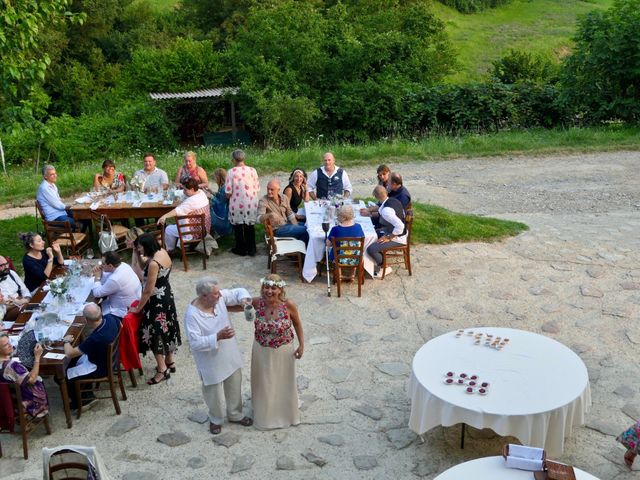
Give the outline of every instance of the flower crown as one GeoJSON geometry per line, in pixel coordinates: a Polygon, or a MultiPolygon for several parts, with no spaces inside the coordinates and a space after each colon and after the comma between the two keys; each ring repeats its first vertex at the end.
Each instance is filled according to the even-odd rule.
{"type": "Polygon", "coordinates": [[[280,280],[276,281],[270,279],[262,278],[260,281],[262,285],[273,286],[275,286],[279,288],[282,288],[286,286],[286,282],[284,280],[280,280]]]}

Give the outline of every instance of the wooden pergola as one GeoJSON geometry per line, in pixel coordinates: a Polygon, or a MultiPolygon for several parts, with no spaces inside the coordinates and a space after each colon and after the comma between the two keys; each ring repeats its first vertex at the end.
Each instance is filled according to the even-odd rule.
{"type": "Polygon", "coordinates": [[[232,138],[234,142],[237,141],[237,129],[236,120],[235,101],[233,97],[239,93],[239,87],[223,87],[221,88],[217,88],[197,90],[185,92],[173,93],[149,93],[150,98],[157,101],[166,100],[185,100],[200,101],[211,98],[220,98],[229,99],[231,108],[231,116],[232,138]]]}

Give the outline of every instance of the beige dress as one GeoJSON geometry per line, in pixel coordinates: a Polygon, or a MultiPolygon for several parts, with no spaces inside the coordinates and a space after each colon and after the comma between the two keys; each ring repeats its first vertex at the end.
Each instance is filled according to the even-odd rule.
{"type": "Polygon", "coordinates": [[[298,406],[298,396],[295,377],[294,334],[290,317],[286,305],[282,303],[272,311],[261,299],[256,313],[255,328],[255,338],[252,350],[251,374],[252,401],[254,416],[254,427],[264,430],[287,427],[300,424],[300,414],[298,406]]]}

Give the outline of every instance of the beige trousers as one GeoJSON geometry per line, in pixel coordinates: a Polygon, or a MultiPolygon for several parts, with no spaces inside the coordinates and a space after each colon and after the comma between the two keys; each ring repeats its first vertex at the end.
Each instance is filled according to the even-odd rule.
{"type": "Polygon", "coordinates": [[[210,422],[220,425],[224,422],[223,393],[226,404],[226,411],[228,420],[235,421],[243,419],[241,390],[242,376],[240,367],[230,376],[221,383],[210,385],[202,385],[202,389],[204,400],[209,410],[209,418],[210,422]]]}

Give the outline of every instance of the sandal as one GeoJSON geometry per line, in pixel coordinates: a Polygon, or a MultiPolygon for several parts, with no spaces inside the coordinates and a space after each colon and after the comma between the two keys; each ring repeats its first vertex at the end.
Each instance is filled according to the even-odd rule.
{"type": "Polygon", "coordinates": [[[216,435],[221,433],[221,425],[213,424],[215,423],[210,422],[209,429],[211,434],[216,435]]]}
{"type": "Polygon", "coordinates": [[[242,420],[236,421],[229,420],[230,424],[231,423],[239,424],[245,427],[249,427],[249,426],[253,425],[253,420],[249,417],[246,416],[241,419],[242,420]]]}
{"type": "Polygon", "coordinates": [[[175,362],[171,362],[173,363],[166,363],[166,365],[171,373],[176,373],[176,369],[175,362]]]}
{"type": "Polygon", "coordinates": [[[626,465],[630,468],[631,468],[634,462],[636,455],[636,453],[630,450],[627,450],[624,456],[624,460],[626,465]]]}
{"type": "Polygon", "coordinates": [[[167,368],[164,372],[160,372],[156,366],[156,375],[155,375],[145,383],[149,384],[147,385],[156,385],[160,383],[169,379],[170,378],[169,369],[167,368]],[[157,374],[161,374],[162,376],[159,381],[155,378],[157,374]]]}

